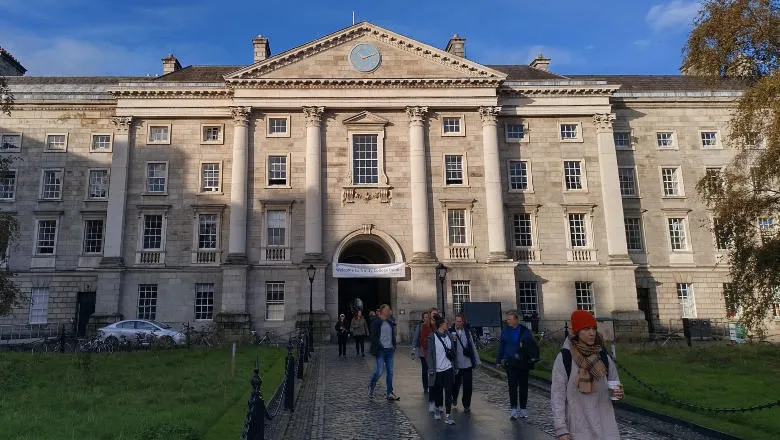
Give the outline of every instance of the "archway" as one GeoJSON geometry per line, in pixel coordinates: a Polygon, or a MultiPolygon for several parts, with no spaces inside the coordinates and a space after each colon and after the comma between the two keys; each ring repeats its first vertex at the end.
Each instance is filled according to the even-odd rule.
{"type": "MultiPolygon", "coordinates": [[[[338,313],[344,313],[349,317],[355,305],[359,307],[362,303],[362,310],[366,317],[371,310],[375,310],[383,303],[391,304],[391,278],[338,278],[338,313]]],[[[381,239],[371,235],[365,236],[356,236],[343,247],[338,256],[337,263],[366,264],[386,264],[394,261],[381,239]]]]}

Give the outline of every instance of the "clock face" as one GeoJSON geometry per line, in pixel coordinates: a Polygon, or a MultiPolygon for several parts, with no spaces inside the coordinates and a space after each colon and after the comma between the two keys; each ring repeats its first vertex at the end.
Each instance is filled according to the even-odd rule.
{"type": "Polygon", "coordinates": [[[374,70],[379,66],[381,59],[381,55],[376,45],[371,43],[359,43],[353,47],[349,55],[349,60],[352,66],[357,70],[361,72],[370,72],[374,70]]]}

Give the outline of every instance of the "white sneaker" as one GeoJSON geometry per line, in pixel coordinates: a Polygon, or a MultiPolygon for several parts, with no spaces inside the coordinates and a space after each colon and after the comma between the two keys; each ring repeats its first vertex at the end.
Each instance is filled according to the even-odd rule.
{"type": "Polygon", "coordinates": [[[429,407],[428,411],[432,413],[435,413],[437,409],[434,402],[429,402],[429,407]]]}
{"type": "Polygon", "coordinates": [[[436,420],[440,420],[441,418],[441,416],[439,412],[437,411],[435,411],[433,417],[436,420]]]}
{"type": "Polygon", "coordinates": [[[517,420],[517,409],[515,408],[511,408],[510,411],[510,420],[517,420]]]}
{"type": "Polygon", "coordinates": [[[522,418],[527,418],[527,413],[526,409],[520,409],[519,412],[519,417],[522,418]]]}
{"type": "Polygon", "coordinates": [[[453,425],[456,423],[450,414],[447,414],[445,419],[445,423],[449,425],[453,425]]]}

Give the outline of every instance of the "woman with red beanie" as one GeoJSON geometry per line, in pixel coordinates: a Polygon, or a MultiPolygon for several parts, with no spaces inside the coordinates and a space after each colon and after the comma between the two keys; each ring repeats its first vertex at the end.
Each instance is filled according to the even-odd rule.
{"type": "Polygon", "coordinates": [[[597,331],[597,322],[591,313],[578,309],[571,314],[571,335],[565,340],[561,351],[555,360],[552,373],[551,402],[555,430],[558,440],[619,440],[620,438],[611,400],[623,399],[623,391],[614,362],[610,361],[606,353],[602,336],[597,331]],[[608,381],[614,384],[612,390],[608,385],[608,381]]]}

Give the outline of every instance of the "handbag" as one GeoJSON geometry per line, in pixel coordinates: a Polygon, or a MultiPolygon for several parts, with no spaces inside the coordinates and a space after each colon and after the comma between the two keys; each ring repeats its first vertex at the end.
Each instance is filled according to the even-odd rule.
{"type": "Polygon", "coordinates": [[[439,336],[438,332],[434,333],[441,343],[445,351],[445,355],[447,359],[451,362],[455,362],[456,356],[455,352],[451,348],[447,348],[447,347],[444,343],[442,338],[439,336]]]}
{"type": "MultiPolygon", "coordinates": [[[[456,332],[456,338],[461,346],[463,350],[463,356],[473,360],[473,348],[469,339],[468,333],[466,333],[467,344],[465,345],[463,344],[461,339],[460,338],[456,332]]],[[[465,333],[468,330],[464,330],[465,333]]]]}

